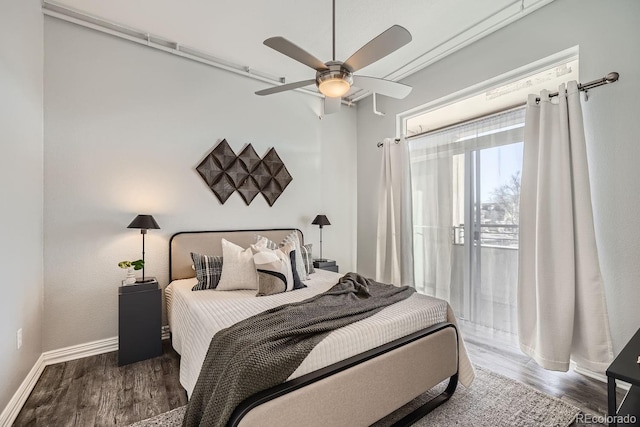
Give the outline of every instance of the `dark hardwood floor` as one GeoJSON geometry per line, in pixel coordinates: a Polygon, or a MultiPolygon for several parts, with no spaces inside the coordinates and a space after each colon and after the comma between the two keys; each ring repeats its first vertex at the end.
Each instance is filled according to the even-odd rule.
{"type": "MultiPolygon", "coordinates": [[[[117,367],[117,352],[109,353],[53,365],[47,366],[15,422],[15,426],[124,426],[186,404],[186,393],[179,383],[179,357],[171,347],[165,340],[163,356],[121,367],[117,367]]],[[[543,392],[573,404],[587,413],[606,414],[606,384],[572,372],[562,373],[546,371],[518,350],[516,345],[508,335],[491,332],[485,329],[462,324],[461,327],[472,362],[529,385],[543,392]]]]}
{"type": "Polygon", "coordinates": [[[187,400],[186,393],[179,383],[179,358],[168,341],[163,341],[163,356],[121,367],[117,367],[117,352],[113,352],[62,363],[46,367],[42,375],[15,422],[15,426],[124,426],[186,404],[187,400]]]}

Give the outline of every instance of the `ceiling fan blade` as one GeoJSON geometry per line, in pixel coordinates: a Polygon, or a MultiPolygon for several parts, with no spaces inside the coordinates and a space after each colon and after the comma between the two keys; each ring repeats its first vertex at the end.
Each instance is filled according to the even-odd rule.
{"type": "Polygon", "coordinates": [[[363,68],[375,62],[391,53],[410,42],[412,38],[411,34],[404,28],[398,25],[394,25],[370,41],[362,47],[344,62],[344,66],[353,72],[363,68]]]}
{"type": "Polygon", "coordinates": [[[315,84],[315,79],[311,79],[309,80],[294,82],[257,91],[254,93],[257,95],[263,96],[277,93],[295,89],[311,85],[311,84],[315,84]]]}
{"type": "Polygon", "coordinates": [[[371,77],[361,76],[353,76],[353,85],[362,89],[364,89],[383,95],[399,99],[403,99],[412,91],[412,87],[407,85],[388,80],[371,77]]]}
{"type": "Polygon", "coordinates": [[[339,97],[325,97],[324,104],[324,115],[333,114],[339,112],[339,111],[341,107],[341,98],[339,97]]]}
{"type": "Polygon", "coordinates": [[[324,63],[298,46],[284,38],[279,36],[264,40],[266,41],[262,42],[267,46],[295,60],[316,70],[326,70],[328,69],[324,63]]]}

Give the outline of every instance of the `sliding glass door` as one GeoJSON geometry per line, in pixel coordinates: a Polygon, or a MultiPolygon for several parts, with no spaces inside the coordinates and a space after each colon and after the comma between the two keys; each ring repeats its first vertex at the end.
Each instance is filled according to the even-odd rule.
{"type": "Polygon", "coordinates": [[[516,303],[518,228],[518,210],[524,117],[524,109],[518,109],[460,125],[410,140],[411,166],[413,201],[415,282],[419,292],[446,299],[459,317],[481,325],[516,334],[516,303]]]}

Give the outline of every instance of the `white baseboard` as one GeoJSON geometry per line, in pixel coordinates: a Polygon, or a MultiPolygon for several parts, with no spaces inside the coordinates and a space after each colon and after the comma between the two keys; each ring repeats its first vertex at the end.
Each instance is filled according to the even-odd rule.
{"type": "MultiPolygon", "coordinates": [[[[570,369],[577,373],[604,383],[607,383],[607,376],[601,373],[592,371],[584,368],[579,367],[575,362],[571,361],[570,364],[570,369]]],[[[628,391],[631,384],[617,380],[616,383],[617,387],[628,391]]]]}
{"type": "Polygon", "coordinates": [[[46,366],[54,364],[105,353],[119,350],[118,349],[118,337],[113,337],[95,341],[44,352],[43,355],[46,366]]]}
{"type": "MultiPolygon", "coordinates": [[[[0,427],[7,427],[12,425],[36,384],[46,366],[87,357],[101,354],[118,350],[118,336],[53,350],[42,353],[16,392],[0,415],[0,427]]],[[[169,326],[162,326],[162,340],[170,338],[170,333],[169,326]]]]}
{"type": "Polygon", "coordinates": [[[50,365],[118,350],[118,336],[105,339],[49,351],[42,353],[14,395],[0,415],[0,426],[7,427],[12,425],[43,372],[45,367],[50,365]]]}
{"type": "Polygon", "coordinates": [[[12,425],[36,384],[42,373],[46,365],[45,364],[43,355],[40,355],[36,362],[23,381],[16,392],[0,415],[0,426],[4,427],[8,427],[12,425]]]}

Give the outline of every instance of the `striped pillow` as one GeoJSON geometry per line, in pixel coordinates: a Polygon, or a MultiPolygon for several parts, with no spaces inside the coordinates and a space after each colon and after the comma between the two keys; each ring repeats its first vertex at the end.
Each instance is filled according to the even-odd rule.
{"type": "Polygon", "coordinates": [[[221,275],[223,262],[223,258],[218,256],[208,256],[195,253],[191,253],[191,255],[198,282],[192,289],[192,291],[211,289],[215,289],[218,285],[221,275]]]}
{"type": "Polygon", "coordinates": [[[306,244],[301,246],[301,252],[302,258],[307,276],[307,280],[309,274],[316,273],[313,265],[312,250],[312,244],[306,244]]]}
{"type": "Polygon", "coordinates": [[[266,248],[271,250],[275,250],[279,248],[279,245],[274,242],[271,240],[265,237],[260,235],[256,235],[256,244],[259,246],[266,247],[266,248]]]}
{"type": "Polygon", "coordinates": [[[295,267],[301,280],[305,280],[309,279],[307,272],[305,268],[302,253],[302,246],[299,239],[298,234],[295,230],[283,240],[283,243],[287,243],[291,242],[295,244],[296,258],[295,267]]]}

